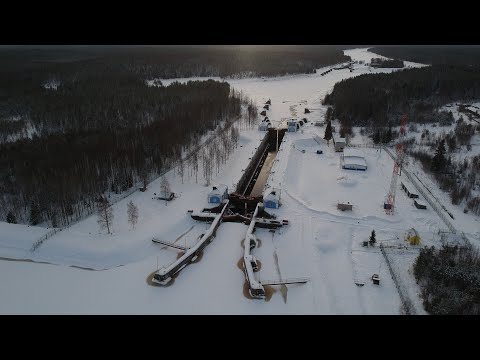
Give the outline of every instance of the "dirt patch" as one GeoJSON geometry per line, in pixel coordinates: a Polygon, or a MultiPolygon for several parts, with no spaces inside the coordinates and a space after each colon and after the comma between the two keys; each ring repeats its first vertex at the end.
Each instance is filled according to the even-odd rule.
{"type": "Polygon", "coordinates": [[[266,302],[270,301],[273,295],[276,291],[272,286],[268,285],[264,285],[265,293],[265,300],[266,302]]]}
{"type": "Polygon", "coordinates": [[[288,289],[287,286],[285,284],[282,284],[280,288],[280,292],[283,300],[286,305],[287,302],[288,289]]]}
{"type": "Polygon", "coordinates": [[[202,250],[198,255],[197,253],[197,258],[193,261],[191,261],[192,265],[194,263],[197,263],[201,261],[203,257],[204,253],[202,250]]]}
{"type": "MultiPolygon", "coordinates": [[[[276,291],[273,287],[269,285],[265,285],[264,287],[265,291],[265,300],[266,302],[270,301],[273,295],[276,291]]],[[[257,299],[252,297],[249,292],[249,287],[247,282],[245,279],[243,286],[243,294],[245,298],[255,300],[259,300],[257,299]]]]}
{"type": "Polygon", "coordinates": [[[156,287],[168,287],[172,285],[175,281],[175,280],[178,275],[178,273],[174,275],[169,283],[165,285],[159,284],[152,281],[153,277],[157,270],[148,275],[146,281],[148,285],[156,287]]]}
{"type": "Polygon", "coordinates": [[[237,263],[237,267],[243,272],[244,271],[244,267],[243,258],[242,256],[237,263]]]}
{"type": "Polygon", "coordinates": [[[255,299],[250,295],[249,290],[249,286],[246,280],[245,279],[243,286],[243,294],[245,298],[250,299],[255,299]]]}

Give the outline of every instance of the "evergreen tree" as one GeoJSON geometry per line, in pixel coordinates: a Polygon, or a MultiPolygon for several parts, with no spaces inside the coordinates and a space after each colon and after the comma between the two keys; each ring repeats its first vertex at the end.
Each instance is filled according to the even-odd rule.
{"type": "Polygon", "coordinates": [[[331,121],[329,120],[326,127],[324,137],[325,140],[327,140],[327,144],[329,145],[329,141],[331,140],[333,135],[332,134],[332,128],[331,121]]]}
{"type": "Polygon", "coordinates": [[[451,152],[455,151],[457,143],[456,144],[456,139],[455,135],[452,135],[449,139],[448,143],[449,151],[451,152]]]}
{"type": "Polygon", "coordinates": [[[6,218],[7,223],[17,224],[17,221],[15,216],[12,211],[9,211],[6,218]]]}
{"type": "Polygon", "coordinates": [[[445,146],[445,141],[446,140],[442,139],[439,144],[437,148],[431,164],[431,170],[435,172],[442,172],[444,169],[446,164],[445,151],[446,153],[445,146]]]}
{"type": "Polygon", "coordinates": [[[379,144],[381,140],[380,131],[381,130],[377,130],[373,135],[372,139],[374,143],[375,144],[379,144]]]}
{"type": "Polygon", "coordinates": [[[325,121],[327,121],[327,122],[331,120],[333,120],[333,111],[332,107],[328,107],[325,115],[325,121]]]}
{"type": "MultiPolygon", "coordinates": [[[[160,186],[160,193],[162,198],[168,199],[171,193],[170,185],[168,181],[165,176],[162,176],[160,186]]],[[[167,200],[165,200],[165,205],[167,205],[167,200]]]]}
{"type": "Polygon", "coordinates": [[[392,129],[390,126],[388,130],[385,134],[384,139],[383,143],[388,143],[392,141],[393,137],[392,129]]]}
{"type": "Polygon", "coordinates": [[[40,208],[37,202],[32,200],[31,202],[30,217],[30,224],[32,225],[36,225],[40,223],[41,221],[41,217],[40,208]]]}
{"type": "Polygon", "coordinates": [[[375,230],[372,230],[371,235],[369,239],[369,243],[371,247],[372,246],[376,243],[376,237],[375,230]]]}

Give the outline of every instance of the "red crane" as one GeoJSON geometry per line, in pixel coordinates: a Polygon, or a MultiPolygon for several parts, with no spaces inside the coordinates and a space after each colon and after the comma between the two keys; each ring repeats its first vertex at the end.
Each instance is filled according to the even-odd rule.
{"type": "Polygon", "coordinates": [[[397,182],[398,176],[401,171],[401,167],[404,159],[405,151],[406,146],[404,142],[406,131],[406,125],[408,120],[407,115],[403,115],[400,119],[400,129],[399,140],[396,146],[396,158],[394,162],[393,172],[389,192],[387,196],[387,200],[384,204],[384,208],[387,214],[392,215],[394,214],[395,200],[397,182]]]}

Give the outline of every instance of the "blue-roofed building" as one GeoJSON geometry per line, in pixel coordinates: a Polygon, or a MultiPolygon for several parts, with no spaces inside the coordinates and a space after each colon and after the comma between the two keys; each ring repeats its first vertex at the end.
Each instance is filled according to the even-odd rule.
{"type": "Polygon", "coordinates": [[[223,200],[228,199],[228,189],[227,185],[216,185],[218,186],[213,186],[213,187],[212,191],[208,194],[208,202],[211,203],[217,203],[219,204],[223,202],[223,200]]]}

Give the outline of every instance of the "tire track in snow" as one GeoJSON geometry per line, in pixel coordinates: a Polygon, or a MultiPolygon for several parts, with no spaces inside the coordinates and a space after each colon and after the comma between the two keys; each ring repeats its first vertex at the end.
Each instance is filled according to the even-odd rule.
{"type": "MultiPolygon", "coordinates": [[[[349,246],[349,251],[350,257],[349,255],[352,276],[352,280],[355,280],[356,274],[355,266],[352,251],[354,242],[356,242],[356,234],[354,230],[355,229],[350,228],[350,233],[351,233],[349,246]]],[[[365,293],[361,291],[363,287],[359,287],[355,285],[356,289],[355,290],[358,301],[359,307],[360,305],[361,314],[363,315],[367,314],[364,297],[365,297],[365,293]]]]}
{"type": "MultiPolygon", "coordinates": [[[[277,248],[274,238],[275,232],[272,232],[272,242],[274,249],[273,255],[275,268],[279,279],[282,279],[281,272],[278,259],[277,248]]],[[[282,296],[282,298],[285,304],[287,303],[288,287],[284,284],[282,284],[280,288],[280,292],[282,296]]]]}
{"type": "MultiPolygon", "coordinates": [[[[312,296],[312,300],[313,312],[317,311],[318,306],[316,293],[318,288],[317,283],[317,279],[321,279],[321,275],[317,271],[317,266],[314,255],[315,251],[314,246],[314,238],[313,234],[314,234],[312,222],[312,216],[308,216],[309,221],[308,232],[309,236],[308,239],[310,240],[308,244],[311,250],[307,252],[305,245],[305,238],[306,237],[302,236],[302,248],[305,255],[310,257],[310,278],[312,279],[311,284],[312,296]],[[311,276],[315,274],[317,276],[311,276]]],[[[302,217],[300,215],[299,218],[303,221],[302,217]]]]}

